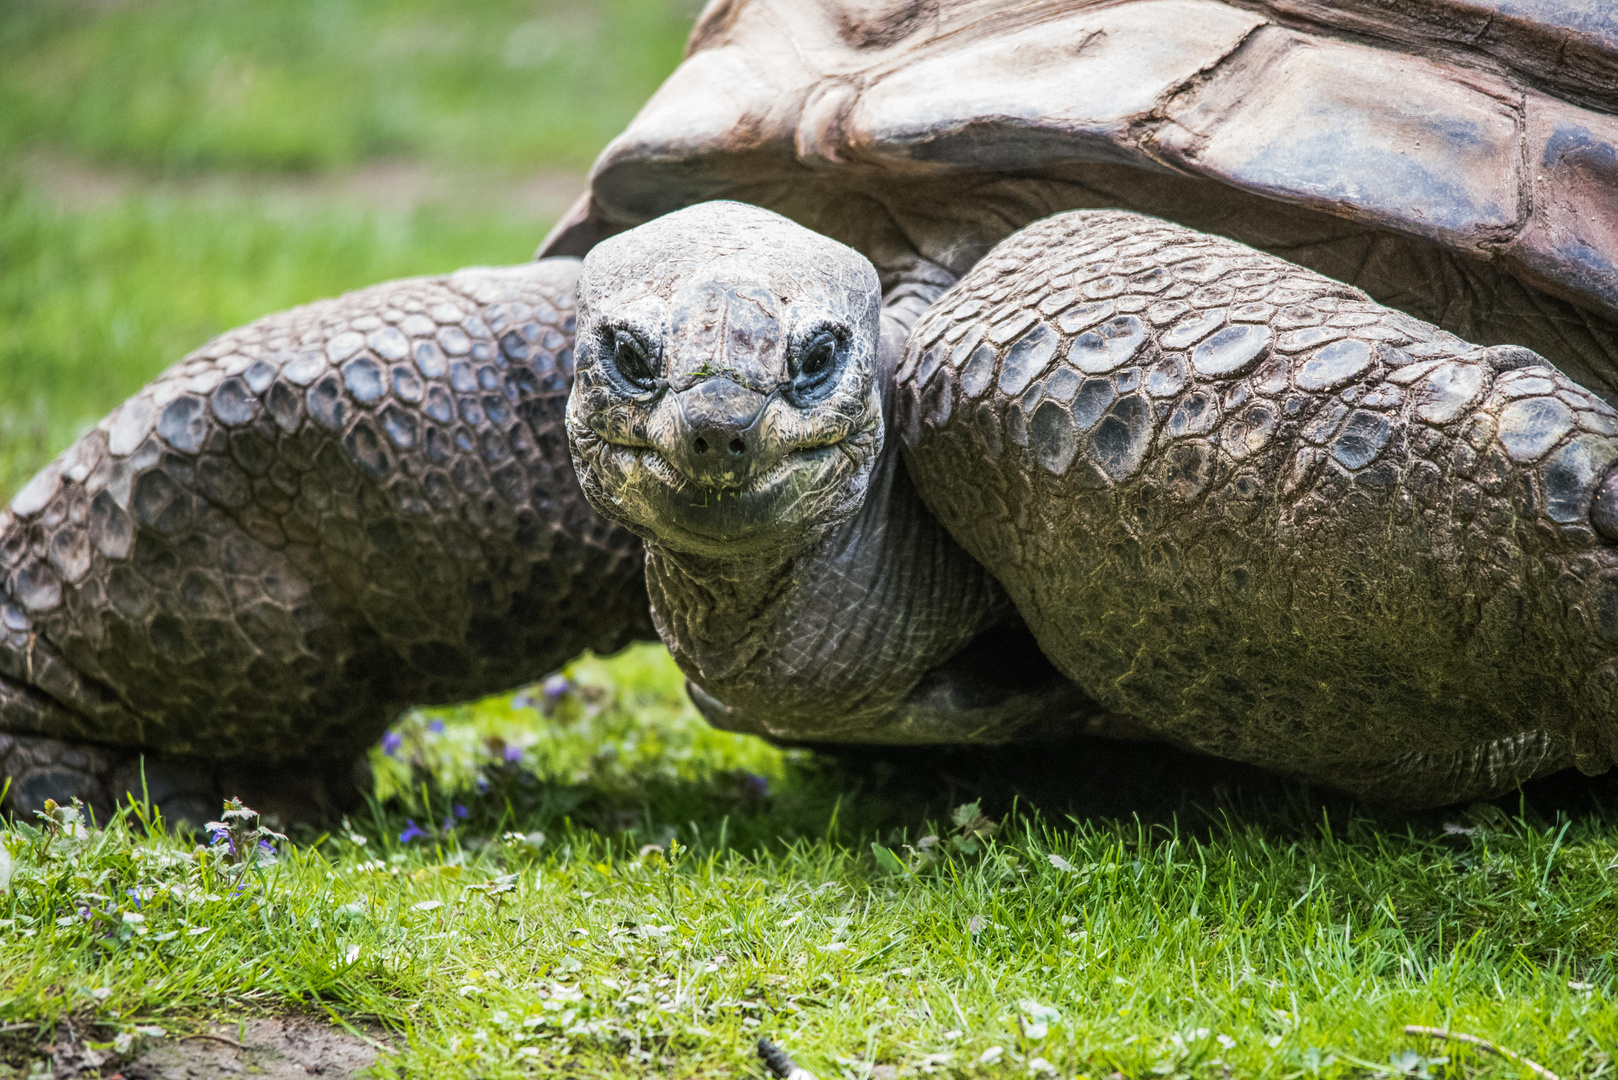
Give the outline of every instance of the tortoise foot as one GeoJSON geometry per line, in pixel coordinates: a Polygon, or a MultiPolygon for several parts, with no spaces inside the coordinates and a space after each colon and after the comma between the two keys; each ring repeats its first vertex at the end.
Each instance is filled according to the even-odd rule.
{"type": "Polygon", "coordinates": [[[50,800],[65,804],[76,798],[95,808],[99,817],[111,806],[106,783],[117,764],[118,752],[102,747],[34,736],[0,734],[0,775],[6,780],[4,810],[28,820],[50,800]]]}
{"type": "Polygon", "coordinates": [[[197,829],[218,816],[223,798],[236,796],[260,811],[271,826],[328,824],[357,807],[370,787],[370,773],[363,755],[354,761],[338,757],[273,764],[218,762],[81,743],[37,736],[0,734],[0,777],[10,781],[2,809],[27,820],[49,800],[64,804],[76,798],[91,807],[97,821],[104,821],[130,799],[151,804],[171,828],[197,829]]]}

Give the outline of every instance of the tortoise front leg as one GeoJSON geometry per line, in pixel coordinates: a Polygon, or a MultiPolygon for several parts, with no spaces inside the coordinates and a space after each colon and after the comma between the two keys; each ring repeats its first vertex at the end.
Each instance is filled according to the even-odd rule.
{"type": "Polygon", "coordinates": [[[1178,744],[1283,770],[1395,802],[1437,803],[1490,794],[1569,764],[1600,773],[1618,752],[1618,495],[1610,471],[1618,458],[1618,412],[1525,348],[1479,348],[1274,256],[1151,218],[1119,212],[1076,212],[1041,221],[1006,239],[918,322],[898,378],[901,430],[918,490],[960,543],[997,574],[1050,658],[1100,702],[1178,744]]]}
{"type": "Polygon", "coordinates": [[[54,794],[115,795],[132,787],[131,761],[142,751],[179,798],[252,773],[341,778],[402,706],[466,699],[532,681],[587,647],[606,652],[650,635],[639,541],[599,518],[581,499],[561,424],[572,373],[574,259],[553,260],[395,282],[268,317],[211,342],[149,384],[26,485],[0,520],[4,637],[0,647],[0,730],[19,736],[0,749],[17,809],[54,794]]]}

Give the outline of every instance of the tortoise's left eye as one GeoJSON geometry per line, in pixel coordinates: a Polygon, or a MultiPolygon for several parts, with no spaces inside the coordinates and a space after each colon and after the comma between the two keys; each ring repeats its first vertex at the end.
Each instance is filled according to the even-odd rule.
{"type": "Polygon", "coordinates": [[[836,359],[836,342],[828,337],[818,339],[803,357],[800,366],[800,375],[809,378],[816,378],[830,370],[836,359]]]}
{"type": "Polygon", "coordinates": [[[621,328],[610,332],[610,364],[622,380],[639,392],[650,392],[656,388],[659,372],[650,350],[642,339],[632,331],[621,328]]]}
{"type": "Polygon", "coordinates": [[[799,349],[793,361],[790,394],[799,403],[815,400],[829,391],[834,383],[833,379],[842,351],[841,342],[831,330],[823,329],[809,337],[799,349]]]}

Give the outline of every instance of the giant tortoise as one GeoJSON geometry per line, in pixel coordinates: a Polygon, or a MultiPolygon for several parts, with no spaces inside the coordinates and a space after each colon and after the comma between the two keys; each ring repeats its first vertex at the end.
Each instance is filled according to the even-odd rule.
{"type": "Polygon", "coordinates": [[[1410,806],[1485,796],[1556,769],[1608,770],[1618,741],[1618,14],[1571,0],[713,0],[697,21],[686,60],[594,167],[587,193],[526,265],[393,282],[264,318],[212,341],[164,372],[24,486],[0,521],[0,749],[14,807],[139,789],[192,816],[226,788],[312,813],[349,799],[353,764],[402,707],[486,694],[532,680],[578,653],[660,635],[687,674],[693,701],[718,726],[818,744],[1006,742],[1089,732],[1161,740],[1410,806]]]}

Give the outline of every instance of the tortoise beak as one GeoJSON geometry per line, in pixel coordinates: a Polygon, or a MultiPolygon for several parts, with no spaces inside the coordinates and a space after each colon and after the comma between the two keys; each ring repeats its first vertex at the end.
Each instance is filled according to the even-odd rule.
{"type": "Polygon", "coordinates": [[[671,421],[651,436],[655,447],[664,458],[695,485],[705,489],[735,490],[748,488],[756,479],[772,470],[782,457],[767,444],[761,421],[768,398],[723,376],[710,376],[675,395],[671,421]]]}

